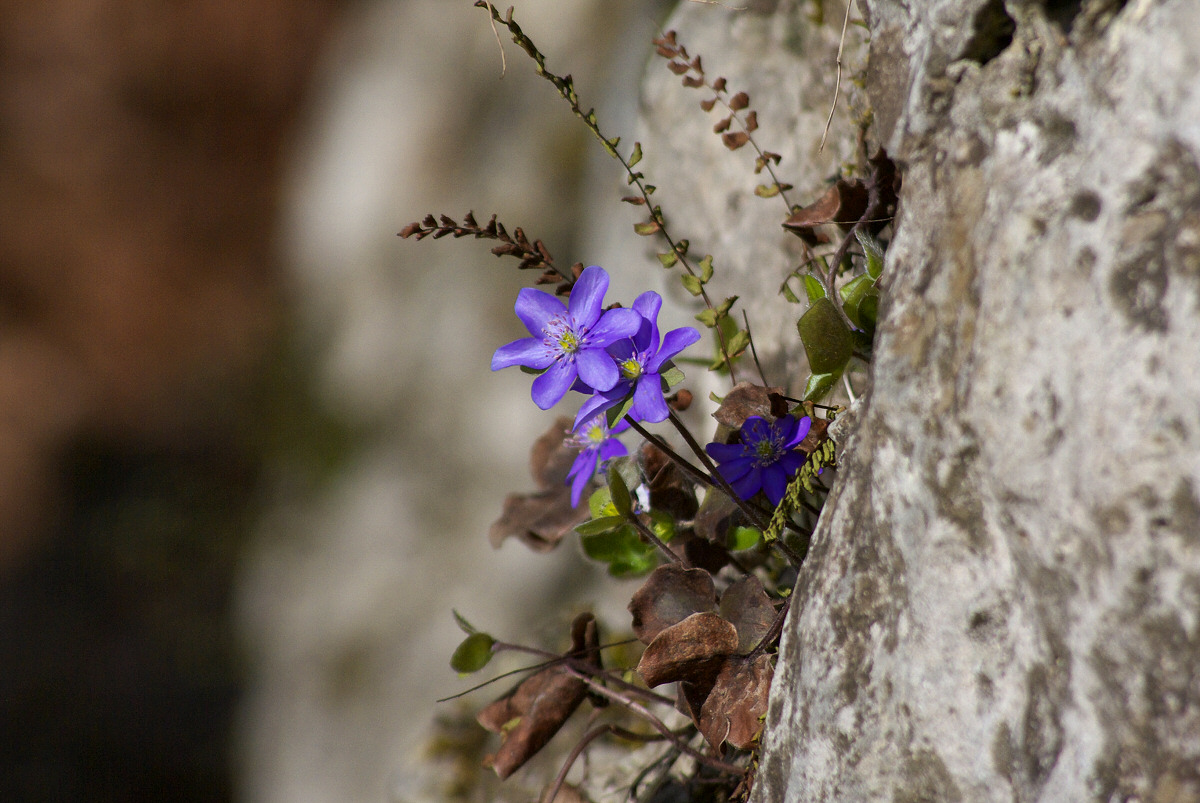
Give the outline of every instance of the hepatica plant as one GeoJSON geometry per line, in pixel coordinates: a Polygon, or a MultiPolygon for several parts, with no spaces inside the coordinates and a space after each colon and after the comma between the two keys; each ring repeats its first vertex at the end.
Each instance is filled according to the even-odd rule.
{"type": "Polygon", "coordinates": [[[604,644],[594,615],[578,614],[560,652],[500,641],[455,615],[466,635],[450,662],[462,676],[481,670],[500,652],[521,652],[538,657],[518,685],[478,712],[478,724],[499,734],[499,747],[484,760],[502,780],[521,769],[590,700],[592,726],[570,752],[543,799],[553,800],[576,760],[596,739],[619,737],[624,745],[663,741],[644,773],[631,772],[629,798],[641,799],[638,785],[653,765],[661,778],[670,772],[688,799],[723,800],[750,790],[779,635],[791,600],[790,582],[803,559],[829,489],[824,480],[836,479],[836,451],[826,429],[843,407],[818,404],[842,383],[852,401],[850,374],[870,360],[887,226],[896,204],[900,178],[883,152],[859,165],[807,206],[793,205],[775,171],[782,158],[754,142],[757,119],[746,92],[731,93],[722,77],[711,78],[670,32],[654,40],[656,51],[686,87],[704,92],[700,108],[723,115],[713,128],[731,152],[753,149],[753,172],[770,176],[754,193],[783,201],[781,237],[799,235],[805,257],[779,289],[790,302],[803,303],[789,283],[799,280],[808,304],[796,326],[811,372],[773,386],[758,367],[758,383],[738,379],[754,349],[747,315],[739,326],[732,313],[738,296],[713,299],[708,286],[715,272],[713,255],[693,258],[688,241],[673,234],[639,165],[643,149],[620,150],[620,138],[605,136],[594,113],[581,107],[572,79],[547,70],[544,56],[511,16],[480,0],[493,25],[502,25],[621,168],[633,193],[620,199],[645,214],[633,232],[661,243],[656,266],[679,270],[680,284],[698,303],[697,321],[710,331],[711,355],[685,353],[700,347],[701,332],[690,326],[659,332],[660,295],[646,290],[627,307],[604,299],[611,280],[603,267],[557,264],[545,244],[492,219],[481,226],[470,211],[459,220],[430,214],[399,232],[405,238],[471,237],[494,241],[493,254],[520,259],[520,269],[539,271],[536,282],[553,290],[521,289],[513,308],[529,335],[495,349],[491,370],[518,367],[533,374],[531,399],[542,411],[577,399],[574,418],[562,417],[532,447],[535,492],[510,494],[489,536],[495,546],[512,536],[541,552],[576,538],[585,557],[603,564],[614,578],[643,577],[629,604],[630,622],[607,624],[633,638],[604,644]],[[678,363],[705,366],[728,380],[728,392],[715,396],[710,436],[697,437],[680,416],[694,401],[678,363]],[[692,721],[688,728],[669,727],[662,711],[676,708],[692,721]],[[679,683],[673,695],[655,689],[679,683]],[[637,434],[637,446],[619,440],[637,434]]]}

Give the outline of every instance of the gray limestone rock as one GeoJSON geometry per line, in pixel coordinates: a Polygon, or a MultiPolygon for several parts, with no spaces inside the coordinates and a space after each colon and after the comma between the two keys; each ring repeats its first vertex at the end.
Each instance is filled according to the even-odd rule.
{"type": "Polygon", "coordinates": [[[775,678],[755,799],[761,801],[1192,801],[1200,799],[1200,188],[1200,6],[1192,2],[873,2],[867,90],[876,113],[872,133],[904,167],[901,213],[889,251],[871,387],[844,447],[845,462],[800,576],[775,678]]]}

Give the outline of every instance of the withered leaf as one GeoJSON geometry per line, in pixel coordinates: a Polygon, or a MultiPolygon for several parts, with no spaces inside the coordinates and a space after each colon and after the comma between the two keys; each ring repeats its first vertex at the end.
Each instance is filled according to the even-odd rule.
{"type": "Polygon", "coordinates": [[[722,142],[729,150],[735,150],[744,146],[749,140],[749,135],[742,130],[737,132],[727,132],[722,135],[722,142]]]}
{"type": "Polygon", "coordinates": [[[719,607],[719,614],[734,625],[738,634],[738,646],[736,652],[741,655],[749,654],[769,632],[776,616],[776,610],[757,576],[750,574],[735,582],[722,594],[719,607]]]}
{"type": "Polygon", "coordinates": [[[662,451],[649,442],[642,446],[640,453],[643,471],[649,481],[650,505],[652,509],[669,513],[677,520],[691,520],[698,508],[694,486],[682,469],[662,451]]]}
{"type": "Polygon", "coordinates": [[[680,622],[661,631],[644,651],[636,670],[649,687],[654,687],[669,682],[697,679],[711,675],[714,663],[733,653],[738,645],[737,630],[732,624],[715,613],[703,612],[692,614],[680,622]]]}
{"type": "Polygon", "coordinates": [[[788,218],[782,225],[799,236],[811,245],[828,241],[828,237],[822,238],[815,228],[825,224],[834,223],[845,226],[854,225],[866,210],[868,202],[868,191],[864,183],[858,180],[850,181],[839,179],[819,200],[799,210],[788,218]]]}
{"type": "Polygon", "coordinates": [[[809,454],[810,454],[826,440],[829,423],[829,419],[812,418],[812,424],[809,433],[800,443],[797,448],[809,454]]]}
{"type": "Polygon", "coordinates": [[[761,654],[751,661],[738,655],[727,659],[720,671],[700,710],[697,726],[710,745],[722,753],[725,743],[739,749],[746,749],[752,746],[762,730],[762,717],[766,714],[773,669],[771,655],[761,654]]]}
{"type": "Polygon", "coordinates": [[[649,644],[665,629],[680,622],[695,613],[715,611],[717,606],[715,589],[711,575],[702,569],[685,569],[673,564],[665,564],[655,569],[640,588],[633,595],[628,606],[633,618],[632,627],[637,638],[645,644],[649,644]]]}
{"type": "Polygon", "coordinates": [[[531,451],[531,472],[539,490],[532,493],[512,493],[505,499],[501,516],[490,526],[488,538],[493,547],[498,548],[508,537],[515,537],[536,552],[546,552],[552,549],[577,525],[588,517],[587,504],[581,504],[579,508],[572,508],[570,501],[570,488],[565,481],[578,449],[564,442],[571,432],[571,420],[561,416],[534,444],[531,451]]]}
{"type": "Polygon", "coordinates": [[[783,394],[782,387],[764,387],[745,382],[740,382],[732,388],[724,398],[720,406],[712,415],[721,424],[735,429],[740,428],[748,417],[757,416],[773,419],[771,394],[783,394]]]}
{"type": "MultiPolygon", "coordinates": [[[[476,719],[485,729],[502,735],[502,743],[497,753],[484,760],[493,769],[503,781],[525,763],[547,743],[574,712],[587,695],[586,683],[568,673],[563,665],[555,664],[540,671],[523,681],[512,692],[487,706],[478,713],[476,719]]],[[[598,668],[599,642],[594,619],[590,613],[577,616],[572,626],[572,649],[567,655],[585,660],[598,668]]]]}

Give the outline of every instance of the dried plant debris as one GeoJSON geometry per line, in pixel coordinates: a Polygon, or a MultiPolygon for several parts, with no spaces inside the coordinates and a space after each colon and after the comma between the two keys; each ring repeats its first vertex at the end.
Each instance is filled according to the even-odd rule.
{"type": "MultiPolygon", "coordinates": [[[[477,716],[478,722],[485,728],[502,736],[501,746],[496,753],[484,760],[502,780],[507,778],[547,744],[588,695],[587,685],[572,665],[564,661],[553,663],[529,677],[509,693],[482,709],[477,716]]],[[[594,672],[601,670],[598,631],[594,617],[589,613],[579,614],[572,625],[572,647],[564,656],[594,672]]]]}
{"type": "Polygon", "coordinates": [[[502,515],[490,526],[488,539],[496,549],[508,538],[515,537],[536,552],[547,552],[555,548],[563,538],[588,517],[587,504],[575,508],[571,504],[571,489],[565,480],[579,450],[569,442],[572,420],[561,416],[535,443],[531,451],[531,472],[539,490],[533,492],[509,494],[504,501],[502,515]]]}

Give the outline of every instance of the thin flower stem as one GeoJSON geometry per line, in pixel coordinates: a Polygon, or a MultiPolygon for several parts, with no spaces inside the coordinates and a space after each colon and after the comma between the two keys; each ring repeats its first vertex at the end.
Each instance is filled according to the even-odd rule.
{"type": "Polygon", "coordinates": [[[677,465],[694,480],[709,487],[716,485],[715,480],[693,465],[677,453],[662,439],[646,430],[642,425],[630,416],[626,416],[625,419],[635,431],[647,441],[662,451],[677,465]]]}
{"type": "Polygon", "coordinates": [[[638,519],[636,514],[630,516],[629,521],[639,532],[642,536],[655,545],[668,559],[677,564],[686,568],[690,568],[688,562],[676,553],[651,530],[647,527],[638,519]]]}
{"type": "Polygon", "coordinates": [[[566,780],[567,775],[574,763],[592,741],[607,734],[611,734],[628,741],[639,741],[643,742],[660,741],[668,738],[662,735],[648,735],[635,733],[612,723],[608,723],[595,728],[585,734],[574,747],[568,756],[550,788],[548,793],[543,799],[544,803],[553,803],[566,780]]]}
{"type": "Polygon", "coordinates": [[[778,640],[781,634],[794,594],[784,598],[782,607],[776,614],[768,631],[747,656],[747,661],[752,661],[778,640]]]}
{"type": "Polygon", "coordinates": [[[748,503],[739,497],[730,485],[721,475],[704,450],[695,439],[687,428],[674,412],[670,412],[669,416],[672,423],[690,447],[713,478],[717,485],[742,511],[753,524],[761,530],[765,530],[765,525],[755,509],[748,503]]]}
{"type": "Polygon", "coordinates": [[[745,773],[745,768],[706,755],[685,742],[655,715],[643,706],[597,683],[592,677],[568,667],[569,673],[582,680],[592,691],[621,705],[642,717],[656,730],[678,748],[699,762],[719,771],[739,775],[745,773]]]}

